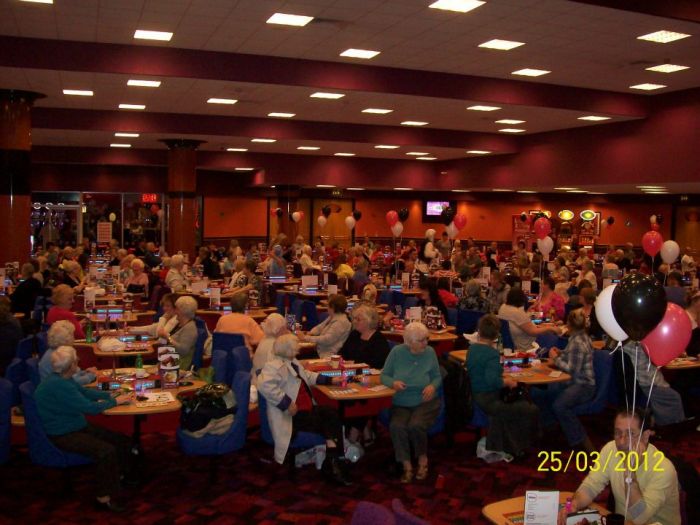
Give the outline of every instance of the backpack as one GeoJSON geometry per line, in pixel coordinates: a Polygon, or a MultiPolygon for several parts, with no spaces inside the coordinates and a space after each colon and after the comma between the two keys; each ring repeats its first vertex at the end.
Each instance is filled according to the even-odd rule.
{"type": "Polygon", "coordinates": [[[230,414],[235,414],[236,410],[236,404],[233,392],[228,385],[220,383],[211,383],[200,388],[191,396],[178,395],[182,405],[181,412],[181,427],[191,432],[195,432],[202,429],[208,425],[211,420],[222,418],[230,414]]]}

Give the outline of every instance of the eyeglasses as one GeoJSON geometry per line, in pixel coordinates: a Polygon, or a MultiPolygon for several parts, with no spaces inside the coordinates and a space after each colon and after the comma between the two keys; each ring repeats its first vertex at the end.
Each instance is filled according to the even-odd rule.
{"type": "Polygon", "coordinates": [[[640,432],[632,432],[625,430],[619,430],[615,429],[614,432],[614,437],[617,438],[621,438],[629,436],[633,439],[639,438],[640,432]]]}

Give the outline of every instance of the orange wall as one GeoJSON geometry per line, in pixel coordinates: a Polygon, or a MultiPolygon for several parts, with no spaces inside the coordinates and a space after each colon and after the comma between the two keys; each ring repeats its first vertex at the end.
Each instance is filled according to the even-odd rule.
{"type": "Polygon", "coordinates": [[[204,238],[266,236],[268,211],[266,198],[260,197],[239,197],[230,196],[226,197],[204,197],[204,238]]]}

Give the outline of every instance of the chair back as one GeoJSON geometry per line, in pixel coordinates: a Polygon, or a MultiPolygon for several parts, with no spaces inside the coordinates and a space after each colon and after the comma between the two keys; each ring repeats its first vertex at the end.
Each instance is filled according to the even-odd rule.
{"type": "Polygon", "coordinates": [[[192,365],[196,371],[201,368],[203,363],[204,347],[209,334],[205,321],[200,318],[195,317],[194,321],[197,329],[197,338],[195,342],[195,348],[192,360],[192,365]]]}
{"type": "Polygon", "coordinates": [[[306,320],[304,324],[304,329],[308,331],[314,327],[319,324],[319,318],[316,305],[313,301],[306,300],[301,302],[302,304],[302,313],[306,320]]]}
{"type": "Polygon", "coordinates": [[[37,388],[41,381],[38,367],[39,359],[35,357],[26,360],[27,371],[30,382],[37,388]]]}
{"type": "Polygon", "coordinates": [[[402,292],[395,290],[392,293],[392,302],[391,300],[392,307],[401,306],[402,310],[404,308],[404,304],[406,299],[406,297],[402,292]]]}
{"type": "Polygon", "coordinates": [[[36,298],[33,311],[32,312],[32,318],[39,323],[43,323],[49,308],[53,305],[51,297],[40,296],[36,298]]]}
{"type": "Polygon", "coordinates": [[[290,310],[290,314],[294,315],[297,323],[302,323],[303,315],[303,305],[304,301],[297,299],[292,304],[290,310]]]}
{"type": "Polygon", "coordinates": [[[291,311],[291,306],[295,300],[295,296],[291,294],[283,293],[276,293],[275,306],[277,309],[277,313],[283,316],[291,311]]]}
{"type": "Polygon", "coordinates": [[[406,510],[401,501],[397,498],[392,500],[392,508],[397,525],[429,525],[431,523],[418,517],[406,510]]]}
{"type": "Polygon", "coordinates": [[[19,388],[21,384],[29,380],[28,372],[25,361],[18,358],[14,358],[5,370],[5,377],[12,385],[12,405],[15,406],[20,404],[21,400],[19,388]]]}
{"type": "Polygon", "coordinates": [[[395,525],[395,518],[391,511],[379,504],[366,501],[360,501],[356,507],[353,513],[351,521],[351,525],[395,525]]]}
{"type": "Polygon", "coordinates": [[[480,318],[485,315],[482,311],[462,310],[457,310],[456,333],[459,335],[467,333],[474,333],[477,329],[480,318]]]}
{"type": "Polygon", "coordinates": [[[61,468],[88,464],[92,462],[90,459],[78,454],[65,452],[57,448],[49,439],[45,432],[34,398],[35,386],[30,382],[25,382],[20,386],[25,422],[25,426],[30,459],[36,465],[61,468]]]}
{"type": "Polygon", "coordinates": [[[15,357],[24,360],[29,359],[34,354],[35,350],[36,341],[34,336],[29,336],[20,340],[16,348],[15,357]]]}
{"type": "Polygon", "coordinates": [[[36,333],[35,337],[36,339],[38,356],[41,358],[46,351],[48,347],[48,335],[46,331],[41,331],[36,333]]]}
{"type": "Polygon", "coordinates": [[[6,463],[9,458],[10,448],[11,418],[11,410],[13,398],[13,384],[8,380],[0,377],[0,465],[6,463]]]}
{"type": "Polygon", "coordinates": [[[252,367],[252,362],[249,349],[244,344],[233,348],[231,354],[233,370],[230,374],[233,378],[238,371],[250,374],[252,367]]]}
{"type": "Polygon", "coordinates": [[[388,305],[388,308],[391,309],[393,305],[393,290],[389,289],[383,289],[379,295],[378,304],[384,304],[388,305]]]}
{"type": "Polygon", "coordinates": [[[215,350],[212,354],[212,358],[211,365],[214,369],[214,381],[218,383],[226,383],[226,379],[228,371],[229,354],[222,350],[215,350]]]}
{"type": "Polygon", "coordinates": [[[559,336],[555,334],[551,333],[545,333],[537,336],[536,341],[540,348],[542,349],[542,353],[548,353],[549,349],[553,347],[559,347],[559,336]]]}
{"type": "Polygon", "coordinates": [[[218,350],[222,350],[228,353],[230,353],[234,347],[238,346],[245,345],[245,341],[242,334],[238,334],[219,332],[214,332],[212,336],[212,351],[218,350]]]}
{"type": "Polygon", "coordinates": [[[447,308],[448,315],[447,316],[446,323],[447,321],[448,326],[455,326],[455,328],[457,324],[458,312],[456,308],[447,308]]]}
{"type": "Polygon", "coordinates": [[[501,319],[501,335],[502,341],[504,348],[509,348],[515,350],[515,345],[510,331],[509,322],[501,319]]]}
{"type": "Polygon", "coordinates": [[[590,401],[577,406],[574,411],[578,415],[588,415],[601,413],[606,407],[609,397],[609,393],[613,380],[613,357],[605,350],[594,350],[593,357],[593,366],[596,384],[596,389],[594,397],[590,401]]]}

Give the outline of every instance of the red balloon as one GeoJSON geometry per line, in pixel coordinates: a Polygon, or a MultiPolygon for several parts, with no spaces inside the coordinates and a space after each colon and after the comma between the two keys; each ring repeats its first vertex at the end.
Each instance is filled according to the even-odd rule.
{"type": "Polygon", "coordinates": [[[463,214],[458,214],[454,217],[453,222],[456,228],[459,230],[463,229],[466,225],[467,221],[467,217],[463,214]]]}
{"type": "Polygon", "coordinates": [[[545,217],[541,217],[535,221],[534,225],[534,229],[537,239],[543,239],[548,236],[551,231],[551,225],[548,219],[544,218],[545,217]]]}
{"type": "Polygon", "coordinates": [[[386,215],[386,220],[389,226],[392,227],[397,223],[399,219],[398,214],[395,210],[390,210],[386,215]]]}
{"type": "Polygon", "coordinates": [[[658,223],[653,223],[650,225],[651,229],[651,230],[656,231],[658,232],[660,228],[658,223]]]}
{"type": "Polygon", "coordinates": [[[277,208],[271,208],[270,210],[270,214],[275,217],[276,213],[277,208]]]}
{"type": "Polygon", "coordinates": [[[300,218],[300,220],[304,220],[303,219],[305,215],[303,211],[298,211],[300,218]]]}
{"type": "Polygon", "coordinates": [[[669,302],[664,316],[661,321],[642,341],[644,350],[648,354],[651,361],[658,367],[664,366],[683,353],[686,349],[691,337],[692,327],[689,316],[683,308],[674,303],[669,302]]]}
{"type": "Polygon", "coordinates": [[[153,215],[156,215],[158,212],[160,208],[159,207],[157,204],[153,204],[152,206],[151,204],[150,210],[153,215]]]}
{"type": "Polygon", "coordinates": [[[657,255],[661,249],[663,242],[663,238],[659,232],[651,230],[645,233],[642,238],[642,245],[644,250],[649,256],[653,257],[657,255]]]}

